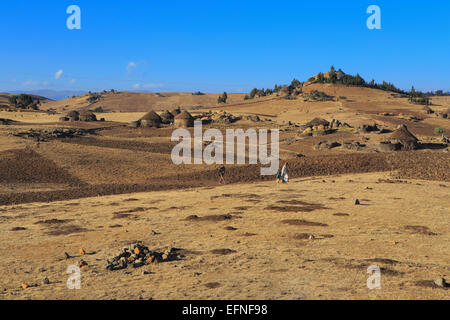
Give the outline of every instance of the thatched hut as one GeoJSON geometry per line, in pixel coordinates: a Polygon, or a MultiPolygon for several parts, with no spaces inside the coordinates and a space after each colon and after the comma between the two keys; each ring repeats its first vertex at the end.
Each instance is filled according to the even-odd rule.
{"type": "Polygon", "coordinates": [[[165,110],[160,116],[162,120],[162,123],[167,124],[169,124],[173,122],[174,120],[174,115],[170,112],[167,110],[165,110]]]}
{"type": "Polygon", "coordinates": [[[89,122],[90,121],[97,121],[97,117],[96,116],[93,112],[87,110],[85,111],[80,112],[79,116],[79,120],[81,121],[85,121],[89,122]]]}
{"type": "Polygon", "coordinates": [[[194,125],[194,119],[190,113],[184,110],[174,118],[174,126],[177,127],[193,127],[194,125]]]}
{"type": "Polygon", "coordinates": [[[174,117],[182,112],[181,111],[180,107],[179,106],[178,108],[176,108],[170,111],[170,112],[174,117]]]}
{"type": "Polygon", "coordinates": [[[416,148],[417,148],[418,143],[418,139],[409,131],[405,125],[401,125],[392,133],[390,138],[392,143],[400,143],[402,147],[403,150],[412,150],[416,148]]]}
{"type": "Polygon", "coordinates": [[[79,117],[80,113],[78,111],[74,110],[73,110],[69,112],[68,113],[66,117],[69,118],[70,121],[78,121],[79,119],[79,117]]]}
{"type": "Polygon", "coordinates": [[[328,127],[330,123],[327,120],[319,118],[315,118],[306,124],[304,125],[307,127],[312,127],[319,126],[328,127]]]}
{"type": "Polygon", "coordinates": [[[154,111],[152,110],[143,116],[140,120],[140,126],[143,127],[155,127],[157,128],[161,126],[162,120],[160,116],[154,111]]]}
{"type": "Polygon", "coordinates": [[[427,114],[431,114],[435,112],[428,106],[424,106],[423,109],[427,114]]]}

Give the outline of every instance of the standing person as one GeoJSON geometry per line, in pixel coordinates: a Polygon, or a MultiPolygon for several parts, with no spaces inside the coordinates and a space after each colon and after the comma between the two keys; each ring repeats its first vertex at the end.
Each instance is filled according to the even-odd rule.
{"type": "Polygon", "coordinates": [[[278,184],[281,180],[281,171],[282,170],[278,169],[276,177],[277,181],[278,184]]]}
{"type": "Polygon", "coordinates": [[[289,180],[288,172],[288,168],[287,167],[288,163],[286,162],[283,166],[281,170],[281,178],[283,183],[287,183],[289,180]]]}
{"type": "Polygon", "coordinates": [[[224,173],[225,175],[225,168],[226,167],[222,166],[218,169],[219,179],[219,183],[221,184],[225,184],[224,173]]]}

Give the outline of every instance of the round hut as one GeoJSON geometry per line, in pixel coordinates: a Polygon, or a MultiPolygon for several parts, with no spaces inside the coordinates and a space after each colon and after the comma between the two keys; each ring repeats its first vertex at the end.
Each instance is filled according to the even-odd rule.
{"type": "Polygon", "coordinates": [[[154,111],[152,110],[143,116],[140,120],[140,126],[143,127],[155,127],[157,128],[161,126],[162,120],[160,116],[154,111]]]}
{"type": "Polygon", "coordinates": [[[173,122],[174,120],[174,115],[170,112],[167,110],[166,110],[160,115],[163,124],[169,124],[173,122]]]}
{"type": "Polygon", "coordinates": [[[314,127],[319,126],[328,127],[330,124],[327,120],[319,118],[315,118],[306,124],[304,125],[307,127],[314,127]]]}
{"type": "Polygon", "coordinates": [[[89,122],[92,121],[97,121],[96,115],[92,112],[87,110],[85,111],[80,112],[79,116],[79,120],[81,121],[85,121],[89,122]]]}
{"type": "Polygon", "coordinates": [[[169,112],[174,116],[174,117],[182,112],[181,111],[180,107],[179,106],[178,108],[176,108],[169,112]]]}
{"type": "Polygon", "coordinates": [[[194,119],[190,113],[184,110],[174,118],[174,126],[177,127],[193,127],[194,125],[194,119]]]}
{"type": "Polygon", "coordinates": [[[68,113],[66,117],[69,118],[70,121],[78,121],[79,119],[79,117],[80,113],[78,111],[74,110],[73,110],[69,112],[68,113]]]}
{"type": "Polygon", "coordinates": [[[402,147],[403,150],[412,150],[418,147],[418,139],[409,131],[405,125],[401,125],[392,133],[391,138],[391,142],[394,143],[400,143],[402,147]]]}
{"type": "Polygon", "coordinates": [[[435,112],[428,106],[424,106],[423,109],[427,114],[431,114],[435,112]]]}

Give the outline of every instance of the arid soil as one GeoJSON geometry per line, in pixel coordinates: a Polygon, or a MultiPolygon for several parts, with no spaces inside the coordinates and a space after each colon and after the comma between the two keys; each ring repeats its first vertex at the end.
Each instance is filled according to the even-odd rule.
{"type": "MultiPolygon", "coordinates": [[[[335,97],[333,101],[313,102],[302,99],[290,100],[275,96],[244,101],[241,95],[230,95],[230,103],[216,106],[217,95],[194,96],[190,93],[152,94],[108,93],[96,106],[117,112],[97,113],[106,121],[90,122],[58,122],[68,110],[92,108],[83,96],[59,102],[44,102],[61,112],[54,115],[38,112],[0,112],[0,118],[15,120],[6,125],[0,125],[0,251],[0,299],[347,299],[448,299],[448,290],[432,284],[435,278],[449,278],[449,226],[450,155],[447,141],[434,129],[441,128],[449,137],[450,120],[428,114],[419,106],[381,90],[328,85],[309,85],[304,90],[320,90],[335,97]],[[226,165],[225,186],[218,185],[217,165],[173,165],[170,154],[175,142],[171,141],[173,127],[151,128],[130,128],[129,122],[140,118],[150,109],[176,107],[181,100],[194,116],[209,111],[228,112],[243,119],[231,124],[217,123],[204,125],[204,129],[280,129],[280,163],[288,162],[291,183],[276,185],[274,176],[260,176],[260,165],[226,165]],[[115,271],[106,270],[106,260],[116,256],[122,248],[140,242],[153,251],[177,255],[178,259],[115,271]],[[416,151],[384,151],[379,147],[401,123],[420,140],[416,151]],[[345,122],[350,125],[325,133],[304,134],[302,125],[317,117],[345,122]],[[82,258],[82,289],[67,290],[67,266],[79,263],[82,258]],[[382,269],[382,290],[369,290],[366,285],[368,266],[376,264],[382,269]],[[75,137],[52,137],[41,132],[79,128],[83,134],[75,137]],[[376,123],[383,132],[363,132],[358,127],[376,123]],[[167,106],[158,104],[166,98],[167,106]],[[259,121],[249,119],[257,114],[259,121]],[[47,276],[49,284],[41,282],[47,276]]],[[[433,97],[431,107],[440,113],[450,107],[450,97],[433,97]]]]}
{"type": "Polygon", "coordinates": [[[449,183],[415,180],[392,180],[388,173],[365,173],[296,179],[287,184],[277,184],[273,181],[214,187],[97,197],[49,203],[36,203],[1,207],[0,228],[2,236],[1,273],[0,299],[285,299],[448,299],[448,290],[432,285],[436,277],[450,277],[448,254],[450,211],[448,205],[449,183]],[[150,249],[165,251],[169,246],[184,256],[180,260],[157,263],[115,271],[106,270],[106,260],[116,255],[121,248],[140,241],[150,249]],[[70,290],[66,287],[68,266],[78,264],[81,259],[87,263],[81,270],[81,290],[70,290]],[[381,289],[369,290],[366,285],[370,264],[381,267],[381,289]],[[362,205],[354,205],[353,198],[358,198],[362,205]],[[41,283],[47,277],[50,284],[41,283]]]}

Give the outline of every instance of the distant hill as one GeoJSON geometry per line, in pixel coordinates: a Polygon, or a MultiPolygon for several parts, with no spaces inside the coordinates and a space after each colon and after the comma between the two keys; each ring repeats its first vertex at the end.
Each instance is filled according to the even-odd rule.
{"type": "Polygon", "coordinates": [[[15,94],[19,94],[23,93],[33,95],[41,96],[46,97],[52,100],[61,100],[69,98],[67,97],[77,96],[86,93],[86,91],[82,91],[80,90],[76,91],[72,90],[61,90],[63,91],[55,90],[33,90],[29,91],[13,91],[9,93],[15,94]]]}
{"type": "MultiPolygon", "coordinates": [[[[0,93],[0,105],[9,105],[9,97],[13,96],[17,96],[21,93],[0,93]]],[[[42,103],[44,103],[52,101],[46,97],[38,95],[30,94],[29,94],[35,101],[38,100],[42,103]]]]}
{"type": "MultiPolygon", "coordinates": [[[[104,111],[125,112],[143,112],[151,110],[171,110],[179,106],[187,108],[200,107],[214,107],[218,105],[217,101],[221,93],[214,93],[196,94],[189,92],[171,92],[151,93],[139,92],[113,91],[88,94],[83,94],[75,97],[57,101],[48,101],[42,105],[42,109],[54,108],[59,111],[80,110],[92,110],[101,107],[104,111]]],[[[245,94],[238,94],[228,93],[228,103],[235,103],[243,101],[245,94]]]]}

